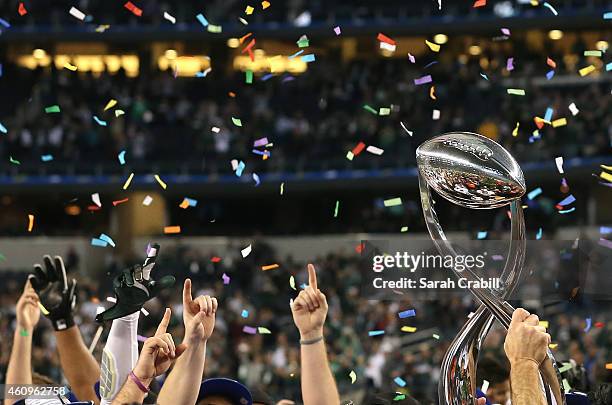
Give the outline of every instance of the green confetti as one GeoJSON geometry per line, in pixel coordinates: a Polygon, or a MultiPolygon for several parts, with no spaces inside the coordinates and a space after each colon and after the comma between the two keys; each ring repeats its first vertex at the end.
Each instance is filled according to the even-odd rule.
{"type": "Polygon", "coordinates": [[[271,334],[271,331],[268,329],[264,327],[258,327],[258,333],[261,334],[271,334]]]}
{"type": "Polygon", "coordinates": [[[389,115],[391,110],[388,108],[381,107],[379,110],[379,115],[384,116],[389,115]]]}
{"type": "Polygon", "coordinates": [[[354,370],[350,370],[352,371],[349,374],[349,376],[351,380],[351,384],[354,384],[357,378],[356,374],[354,370]]]}
{"type": "Polygon", "coordinates": [[[571,363],[564,362],[562,367],[559,368],[559,373],[563,373],[571,369],[572,369],[572,367],[571,363]]]}
{"type": "Polygon", "coordinates": [[[523,96],[526,94],[524,89],[518,89],[508,88],[507,91],[508,94],[523,96]]]}
{"type": "Polygon", "coordinates": [[[309,46],[309,40],[307,39],[302,39],[298,41],[297,44],[299,48],[304,48],[309,46]]]}
{"type": "Polygon", "coordinates": [[[252,70],[248,70],[244,73],[246,73],[246,83],[248,84],[252,84],[253,80],[253,72],[252,70]]]}
{"type": "Polygon", "coordinates": [[[334,217],[335,219],[338,215],[339,208],[340,202],[338,199],[336,202],[334,213],[334,217]]]}
{"type": "Polygon", "coordinates": [[[222,31],[222,26],[210,24],[207,27],[208,32],[215,33],[221,33],[222,31]]]}
{"type": "Polygon", "coordinates": [[[600,57],[602,56],[602,52],[598,50],[587,50],[589,51],[584,51],[584,56],[593,56],[600,57]]]}
{"type": "Polygon", "coordinates": [[[405,394],[398,394],[400,395],[396,395],[393,400],[394,402],[403,400],[407,397],[406,396],[405,394]]]}
{"type": "Polygon", "coordinates": [[[10,162],[14,164],[20,165],[21,164],[20,161],[16,160],[11,157],[9,157],[10,162]]]}
{"type": "Polygon", "coordinates": [[[352,151],[348,151],[346,157],[349,161],[352,161],[354,157],[354,155],[352,151]]]}
{"type": "Polygon", "coordinates": [[[373,114],[378,115],[378,112],[370,106],[366,104],[363,107],[365,110],[371,112],[373,114]]]}
{"type": "Polygon", "coordinates": [[[295,280],[294,276],[290,276],[289,282],[290,286],[292,289],[297,291],[295,284],[295,280]]]}
{"type": "Polygon", "coordinates": [[[441,337],[437,334],[433,334],[432,337],[437,340],[441,339],[439,338],[441,337]]]}
{"type": "Polygon", "coordinates": [[[60,111],[60,106],[58,105],[53,105],[45,108],[45,113],[59,113],[60,111]]]}
{"type": "Polygon", "coordinates": [[[400,197],[396,198],[391,198],[393,199],[384,200],[384,206],[386,207],[390,207],[395,206],[402,205],[402,201],[400,197]]]}
{"type": "Polygon", "coordinates": [[[567,380],[568,379],[563,379],[562,381],[565,392],[570,392],[572,388],[567,380]]]}
{"type": "Polygon", "coordinates": [[[242,127],[242,124],[241,119],[233,117],[232,116],[232,121],[235,126],[242,127]]]}

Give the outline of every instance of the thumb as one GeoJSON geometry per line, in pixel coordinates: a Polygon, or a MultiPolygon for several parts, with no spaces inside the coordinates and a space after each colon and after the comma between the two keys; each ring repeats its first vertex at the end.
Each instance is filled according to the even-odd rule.
{"type": "Polygon", "coordinates": [[[193,327],[197,326],[197,324],[202,323],[206,317],[206,313],[203,311],[199,311],[190,322],[190,326],[193,327]]]}

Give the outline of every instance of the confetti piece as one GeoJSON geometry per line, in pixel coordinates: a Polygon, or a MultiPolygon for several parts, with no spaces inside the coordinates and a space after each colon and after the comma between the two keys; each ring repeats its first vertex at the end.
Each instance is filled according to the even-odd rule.
{"type": "Polygon", "coordinates": [[[416,61],[415,57],[412,54],[408,53],[408,57],[411,63],[415,63],[416,61]]]}
{"type": "Polygon", "coordinates": [[[78,67],[69,63],[70,62],[66,62],[64,66],[64,68],[65,68],[72,71],[77,71],[78,67]]]}
{"type": "Polygon", "coordinates": [[[203,14],[200,13],[196,15],[196,19],[205,27],[207,27],[209,24],[208,20],[205,18],[203,14]]]}
{"type": "Polygon", "coordinates": [[[417,331],[417,328],[415,327],[407,326],[403,326],[401,329],[402,332],[413,333],[417,331]]]}
{"type": "MultiPolygon", "coordinates": [[[[608,63],[606,65],[606,71],[612,71],[612,62],[608,63]]],[[[0,74],[1,76],[1,71],[0,74]]]]}
{"type": "Polygon", "coordinates": [[[257,333],[257,329],[253,327],[248,326],[244,326],[242,330],[246,333],[249,334],[253,334],[253,335],[257,333]]]}
{"type": "Polygon", "coordinates": [[[164,12],[163,17],[167,20],[174,24],[176,23],[176,18],[169,14],[170,13],[164,12]]]}
{"type": "Polygon", "coordinates": [[[128,178],[125,182],[123,186],[123,189],[126,190],[129,186],[134,176],[134,173],[131,173],[128,178]]]}
{"type": "Polygon", "coordinates": [[[406,232],[408,231],[408,227],[407,226],[403,226],[400,230],[400,232],[406,232]]]}
{"type": "Polygon", "coordinates": [[[573,195],[570,195],[558,203],[557,205],[562,206],[566,206],[571,204],[575,202],[576,200],[576,199],[573,195]]]}
{"type": "Polygon", "coordinates": [[[115,244],[115,243],[111,237],[103,233],[101,235],[100,233],[99,239],[104,241],[106,242],[113,247],[117,246],[115,244]]]}
{"type": "Polygon", "coordinates": [[[167,184],[158,176],[160,175],[155,174],[154,177],[155,179],[164,190],[167,188],[167,184]]]}
{"type": "Polygon", "coordinates": [[[431,42],[427,40],[425,40],[426,45],[434,52],[439,52],[440,48],[440,45],[431,42]]]}
{"type": "Polygon", "coordinates": [[[126,199],[118,200],[112,202],[113,206],[117,206],[118,205],[126,202],[129,201],[129,198],[124,198],[126,199]]]}
{"type": "Polygon", "coordinates": [[[432,337],[437,340],[441,339],[439,338],[441,337],[437,334],[432,334],[432,337]]]}
{"type": "Polygon", "coordinates": [[[579,70],[579,74],[583,77],[591,73],[596,69],[594,65],[590,65],[588,66],[583,68],[579,70]]]}
{"type": "Polygon", "coordinates": [[[564,160],[563,162],[563,157],[556,157],[555,159],[555,163],[558,171],[560,174],[564,174],[563,166],[564,160]]]}
{"type": "Polygon", "coordinates": [[[547,2],[544,2],[543,5],[544,6],[550,9],[552,13],[556,16],[558,15],[558,13],[554,7],[547,2]]]}
{"type": "Polygon", "coordinates": [[[547,80],[551,80],[554,76],[555,75],[555,71],[554,70],[550,70],[552,71],[547,72],[546,76],[547,80]]]}
{"type": "Polygon", "coordinates": [[[142,10],[135,5],[130,1],[129,1],[124,4],[124,7],[130,11],[135,15],[139,17],[142,16],[142,10]]]}
{"type": "Polygon", "coordinates": [[[558,119],[553,121],[552,124],[552,125],[554,128],[563,126],[567,125],[567,121],[566,118],[560,118],[558,119]]]}
{"type": "Polygon", "coordinates": [[[378,115],[378,112],[370,106],[366,104],[363,107],[366,111],[371,112],[373,114],[378,115]]]}
{"type": "Polygon", "coordinates": [[[357,379],[357,378],[356,374],[354,370],[350,370],[352,371],[349,373],[350,380],[351,378],[351,384],[354,384],[357,379]]]}
{"type": "Polygon", "coordinates": [[[341,30],[340,26],[336,26],[334,29],[334,31],[336,35],[337,36],[341,35],[341,30]]]}
{"type": "Polygon", "coordinates": [[[410,310],[405,310],[398,313],[399,318],[402,319],[410,317],[414,317],[416,314],[414,309],[408,309],[410,310]]]}
{"type": "Polygon", "coordinates": [[[540,227],[537,232],[536,236],[536,240],[540,240],[542,237],[543,229],[540,227]]]}
{"type": "MultiPolygon", "coordinates": [[[[394,402],[402,401],[406,399],[406,394],[397,394],[393,399],[394,402]]],[[[442,0],[438,0],[440,1],[442,0]]]]}
{"type": "Polygon", "coordinates": [[[20,1],[18,8],[18,12],[20,16],[27,14],[27,11],[23,3],[21,2],[20,1]]]}
{"type": "Polygon", "coordinates": [[[249,315],[249,311],[245,309],[243,309],[241,313],[241,317],[247,319],[249,315]]]}
{"type": "Polygon", "coordinates": [[[603,19],[612,19],[612,12],[605,12],[603,15],[603,19]]]}
{"type": "Polygon", "coordinates": [[[290,276],[289,283],[289,284],[292,289],[297,291],[295,284],[295,280],[294,276],[290,276]]]}
{"type": "Polygon", "coordinates": [[[395,198],[384,200],[384,206],[387,207],[391,207],[395,206],[402,205],[402,201],[400,197],[396,197],[398,198],[395,198]]]}
{"type": "Polygon", "coordinates": [[[396,45],[396,42],[387,36],[381,33],[380,32],[377,36],[377,40],[391,45],[396,45]]]}
{"type": "Polygon", "coordinates": [[[360,154],[364,149],[366,145],[365,144],[365,143],[360,141],[353,149],[350,153],[354,156],[356,156],[360,154]]]}
{"type": "Polygon", "coordinates": [[[381,156],[384,152],[384,150],[374,146],[372,146],[371,145],[367,147],[366,151],[373,154],[381,156]]]}
{"type": "Polygon", "coordinates": [[[60,108],[59,105],[53,105],[45,108],[45,113],[58,113],[60,112],[60,108]]]}
{"type": "Polygon", "coordinates": [[[548,107],[545,113],[544,121],[550,122],[552,118],[554,111],[552,108],[548,107]]]}
{"type": "Polygon", "coordinates": [[[391,109],[389,108],[388,108],[383,107],[379,108],[379,115],[381,116],[385,116],[390,115],[391,109]]]}
{"type": "Polygon", "coordinates": [[[506,28],[501,28],[502,35],[503,34],[509,36],[511,35],[511,33],[510,29],[506,28]]]}
{"type": "Polygon", "coordinates": [[[546,62],[548,66],[552,67],[554,69],[557,67],[556,62],[549,57],[548,56],[546,62]]]}
{"type": "Polygon", "coordinates": [[[247,15],[251,15],[255,9],[253,9],[255,8],[249,5],[248,4],[245,10],[245,14],[247,15]]]}
{"type": "Polygon", "coordinates": [[[118,155],[118,159],[121,165],[124,165],[125,163],[125,156],[126,152],[125,150],[121,150],[118,155]]]}
{"type": "Polygon", "coordinates": [[[231,119],[234,125],[238,127],[242,127],[242,124],[241,119],[233,117],[231,117],[231,119]]]}
{"type": "Polygon", "coordinates": [[[211,259],[212,264],[213,263],[217,263],[221,262],[222,259],[221,258],[217,256],[213,256],[211,259]]]}
{"type": "MultiPolygon", "coordinates": [[[[486,74],[482,73],[480,73],[480,76],[484,78],[484,79],[488,81],[489,80],[486,74]]],[[[430,96],[431,98],[431,93],[430,96]]],[[[433,89],[433,86],[432,87],[433,89]]]]}
{"type": "Polygon", "coordinates": [[[99,207],[101,207],[102,206],[99,193],[93,193],[91,196],[92,201],[99,207]]]}
{"type": "Polygon", "coordinates": [[[473,4],[473,8],[475,8],[484,7],[486,4],[486,0],[478,0],[473,4]]]}
{"type": "Polygon", "coordinates": [[[264,9],[264,10],[268,8],[269,6],[270,8],[271,3],[265,0],[263,2],[262,0],[261,6],[262,4],[262,9],[264,9]]]}
{"type": "Polygon", "coordinates": [[[14,164],[20,165],[21,164],[20,161],[17,160],[12,158],[12,156],[9,156],[9,161],[14,164]]]}
{"type": "Polygon", "coordinates": [[[245,258],[251,253],[252,249],[252,245],[250,243],[248,246],[241,250],[242,257],[245,258]]]}
{"type": "Polygon", "coordinates": [[[334,217],[335,219],[338,215],[339,208],[340,202],[338,199],[336,202],[334,213],[334,217]]]}
{"type": "Polygon", "coordinates": [[[97,123],[99,124],[97,125],[103,126],[107,126],[107,122],[100,119],[96,116],[93,116],[93,118],[96,122],[97,123]]]}
{"type": "Polygon", "coordinates": [[[167,234],[177,234],[181,232],[181,227],[179,226],[168,226],[164,227],[164,233],[167,234]]]}
{"type": "Polygon", "coordinates": [[[152,203],[153,199],[151,196],[147,195],[143,200],[142,205],[148,206],[152,203]]]}
{"type": "Polygon", "coordinates": [[[237,164],[236,168],[235,173],[237,177],[239,177],[241,176],[244,169],[246,165],[245,164],[243,161],[241,161],[237,164]]]}
{"type": "Polygon", "coordinates": [[[558,211],[559,214],[565,214],[570,213],[576,210],[576,208],[574,207],[570,208],[572,209],[562,210],[558,211]]]}
{"type": "Polygon", "coordinates": [[[39,302],[38,301],[38,305],[41,310],[41,312],[45,315],[49,315],[49,311],[39,302]]]}
{"type": "Polygon", "coordinates": [[[9,23],[5,20],[1,18],[0,19],[0,25],[1,23],[4,27],[9,28],[11,27],[10,23],[9,23]]]}
{"type": "Polygon", "coordinates": [[[53,156],[49,154],[45,154],[47,155],[42,155],[41,157],[41,161],[46,162],[52,161],[53,160],[53,156]]]}
{"type": "Polygon", "coordinates": [[[307,38],[303,38],[298,41],[297,44],[299,48],[304,48],[309,46],[309,40],[307,38]]]}
{"type": "Polygon", "coordinates": [[[400,122],[401,127],[410,135],[408,136],[412,136],[413,134],[413,132],[409,130],[408,129],[403,122],[400,122]]]}
{"type": "Polygon", "coordinates": [[[108,242],[100,239],[98,238],[92,238],[90,243],[92,246],[99,247],[106,247],[108,246],[108,242]]]}
{"type": "Polygon", "coordinates": [[[584,327],[584,332],[586,333],[591,329],[592,323],[592,319],[590,317],[585,319],[586,325],[585,329],[584,327]]]}
{"type": "Polygon", "coordinates": [[[31,232],[33,228],[34,224],[34,215],[30,214],[28,216],[29,223],[28,224],[28,229],[27,227],[28,232],[31,232]]]}
{"type": "Polygon", "coordinates": [[[526,94],[524,89],[518,89],[508,88],[507,91],[508,94],[515,95],[523,96],[526,94]]]}
{"type": "Polygon", "coordinates": [[[377,336],[385,334],[385,331],[383,330],[373,330],[368,332],[368,336],[372,337],[373,336],[377,336]]]}
{"type": "Polygon", "coordinates": [[[489,386],[489,381],[483,379],[482,385],[480,391],[481,389],[481,392],[486,394],[488,390],[489,386]]]}
{"type": "Polygon", "coordinates": [[[527,194],[528,199],[531,200],[538,196],[542,193],[542,188],[540,187],[538,187],[527,194]]]}
{"type": "Polygon", "coordinates": [[[427,75],[420,78],[414,80],[415,85],[420,85],[432,82],[432,78],[431,75],[427,75]]]}
{"type": "Polygon", "coordinates": [[[259,334],[271,334],[271,331],[268,329],[264,327],[258,327],[257,329],[259,334]]]}
{"type": "Polygon", "coordinates": [[[261,266],[261,270],[264,271],[272,270],[277,268],[280,266],[277,264],[270,264],[272,265],[267,265],[261,266]]]}
{"type": "Polygon", "coordinates": [[[115,116],[118,117],[126,113],[122,110],[118,109],[116,110],[115,111],[115,116]]]}
{"type": "Polygon", "coordinates": [[[514,70],[514,64],[513,66],[514,58],[512,57],[510,58],[508,58],[506,64],[506,68],[509,72],[510,71],[514,70]]]}
{"type": "Polygon", "coordinates": [[[602,51],[598,50],[588,50],[584,51],[584,56],[590,56],[601,57],[602,55],[602,51]]]}
{"type": "Polygon", "coordinates": [[[482,240],[480,239],[485,239],[487,236],[488,232],[486,231],[479,231],[477,235],[477,239],[482,240]]]}
{"type": "Polygon", "coordinates": [[[604,172],[601,172],[599,177],[600,177],[604,180],[608,182],[612,182],[612,175],[608,173],[604,172]]]}
{"type": "Polygon", "coordinates": [[[612,363],[606,363],[605,366],[606,369],[611,370],[612,370],[612,363]]]}
{"type": "Polygon", "coordinates": [[[260,184],[260,180],[259,175],[255,174],[257,173],[252,173],[252,177],[255,182],[255,187],[259,186],[260,184]]]}
{"type": "Polygon", "coordinates": [[[117,104],[117,100],[113,99],[110,99],[105,106],[103,111],[107,111],[108,109],[112,108],[117,104]]]}
{"type": "Polygon", "coordinates": [[[282,182],[280,185],[280,195],[283,195],[284,193],[284,184],[286,183],[282,182]]]}
{"type": "MultiPolygon", "coordinates": [[[[429,95],[431,99],[436,100],[435,91],[435,86],[431,86],[430,90],[429,95]]],[[[488,77],[487,79],[485,75],[485,77],[488,81],[488,77]]]]}
{"type": "Polygon", "coordinates": [[[82,21],[85,19],[86,15],[75,7],[74,6],[69,10],[69,14],[78,19],[82,21]]]}
{"type": "Polygon", "coordinates": [[[395,384],[396,384],[401,387],[405,387],[406,385],[406,381],[402,379],[402,378],[398,376],[399,377],[395,377],[394,380],[395,384]]]}
{"type": "MultiPolygon", "coordinates": [[[[222,276],[222,280],[224,285],[229,285],[231,280],[231,278],[225,273],[223,273],[222,276]]],[[[248,317],[248,312],[247,315],[248,317]]]]}
{"type": "Polygon", "coordinates": [[[1,123],[0,124],[0,132],[1,132],[5,134],[8,132],[5,126],[1,123]]]}
{"type": "Polygon", "coordinates": [[[434,109],[432,113],[432,119],[434,120],[438,120],[440,117],[440,110],[434,109]]]}
{"type": "Polygon", "coordinates": [[[305,55],[300,58],[302,62],[309,63],[315,61],[315,55],[313,54],[309,54],[305,55]]]}

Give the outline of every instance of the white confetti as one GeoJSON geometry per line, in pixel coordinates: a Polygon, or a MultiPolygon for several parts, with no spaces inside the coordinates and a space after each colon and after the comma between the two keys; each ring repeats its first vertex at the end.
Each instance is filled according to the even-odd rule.
{"type": "Polygon", "coordinates": [[[380,42],[380,49],[383,49],[391,52],[395,52],[396,48],[396,45],[389,44],[385,42],[380,42]]]}
{"type": "Polygon", "coordinates": [[[215,133],[219,133],[220,132],[220,128],[215,126],[214,125],[211,129],[211,131],[215,133]]]}
{"type": "Polygon", "coordinates": [[[98,207],[102,207],[102,205],[100,199],[99,193],[95,193],[91,195],[92,200],[98,207]]]}
{"type": "Polygon", "coordinates": [[[351,379],[351,384],[354,384],[357,378],[356,374],[354,370],[351,370],[350,374],[349,372],[349,376],[351,379]]]}
{"type": "Polygon", "coordinates": [[[409,135],[410,136],[414,135],[413,134],[413,132],[408,129],[403,122],[400,122],[401,126],[409,135]]]}
{"type": "Polygon", "coordinates": [[[440,117],[440,110],[434,109],[432,115],[432,119],[434,120],[438,120],[440,117]]]}
{"type": "Polygon", "coordinates": [[[143,307],[142,309],[141,307],[141,311],[144,316],[149,316],[149,312],[143,307]]]}
{"type": "Polygon", "coordinates": [[[366,151],[373,154],[378,155],[382,155],[384,152],[384,150],[374,146],[372,146],[371,145],[367,147],[366,151]]]}
{"type": "Polygon", "coordinates": [[[563,157],[559,157],[555,158],[555,163],[560,174],[562,174],[564,173],[563,166],[563,157]]]}
{"type": "Polygon", "coordinates": [[[147,195],[144,199],[142,203],[143,205],[148,206],[152,203],[153,199],[151,196],[147,195]]]}
{"type": "Polygon", "coordinates": [[[75,7],[71,7],[71,8],[69,11],[70,15],[82,21],[85,19],[86,15],[75,7]]]}
{"type": "Polygon", "coordinates": [[[488,381],[483,379],[483,382],[481,388],[482,393],[484,393],[486,395],[487,392],[489,387],[489,383],[488,381]]]}
{"type": "Polygon", "coordinates": [[[117,301],[115,297],[108,297],[107,296],[106,301],[113,303],[116,303],[117,301]]]}
{"type": "Polygon", "coordinates": [[[250,243],[248,246],[241,250],[242,257],[245,258],[251,253],[252,249],[252,245],[250,243]]]}
{"type": "Polygon", "coordinates": [[[164,18],[169,21],[173,24],[177,23],[176,22],[176,18],[169,14],[170,13],[164,12],[164,18]]]}
{"type": "Polygon", "coordinates": [[[571,112],[573,116],[575,116],[579,113],[579,109],[577,108],[576,104],[572,102],[568,107],[571,112]]]}

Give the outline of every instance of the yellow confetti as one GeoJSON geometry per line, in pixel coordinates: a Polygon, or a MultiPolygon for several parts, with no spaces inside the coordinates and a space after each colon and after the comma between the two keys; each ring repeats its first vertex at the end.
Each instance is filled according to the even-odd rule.
{"type": "Polygon", "coordinates": [[[167,189],[167,184],[158,176],[160,175],[155,174],[154,177],[155,179],[165,191],[166,187],[167,189]]]}
{"type": "Polygon", "coordinates": [[[68,62],[66,62],[65,66],[64,64],[64,68],[65,68],[72,71],[76,71],[78,69],[77,66],[73,65],[68,62]]]}
{"type": "Polygon", "coordinates": [[[425,42],[428,46],[433,52],[439,52],[440,49],[440,45],[433,43],[427,40],[425,40],[425,42]]]}
{"type": "Polygon", "coordinates": [[[131,173],[126,181],[123,186],[123,189],[126,190],[129,186],[130,185],[132,180],[134,176],[134,173],[131,173]]]}
{"type": "Polygon", "coordinates": [[[189,207],[189,201],[186,199],[184,199],[179,205],[180,208],[185,209],[189,207]]]}
{"type": "Polygon", "coordinates": [[[612,166],[600,165],[600,167],[606,170],[612,170],[612,166]]]}
{"type": "Polygon", "coordinates": [[[29,221],[28,228],[28,232],[31,232],[33,228],[34,224],[34,215],[30,214],[28,216],[29,221]]]}
{"type": "Polygon", "coordinates": [[[612,174],[610,174],[606,172],[601,172],[600,177],[604,180],[608,182],[612,182],[612,174]]]}
{"type": "Polygon", "coordinates": [[[591,66],[588,66],[579,70],[579,74],[584,77],[592,72],[596,69],[594,65],[589,65],[591,66]]]}
{"type": "Polygon", "coordinates": [[[612,363],[606,363],[605,368],[609,370],[612,370],[612,363]]]}
{"type": "Polygon", "coordinates": [[[567,121],[566,118],[560,118],[556,120],[555,119],[552,123],[552,126],[556,128],[557,127],[563,126],[567,125],[567,121]]]}
{"type": "Polygon", "coordinates": [[[262,9],[264,9],[264,10],[268,8],[269,6],[270,8],[271,3],[267,1],[263,0],[265,1],[262,1],[261,6],[262,4],[262,9]]]}
{"type": "Polygon", "coordinates": [[[430,94],[429,92],[430,98],[433,98],[431,99],[436,100],[436,97],[434,93],[435,93],[435,86],[432,85],[430,89],[430,94]]]}
{"type": "Polygon", "coordinates": [[[408,326],[403,326],[401,329],[402,333],[403,332],[413,333],[417,331],[417,329],[416,327],[408,326]]]}
{"type": "Polygon", "coordinates": [[[271,332],[268,328],[262,327],[258,327],[258,333],[261,334],[271,334],[271,332]]]}
{"type": "Polygon", "coordinates": [[[117,104],[117,100],[113,99],[111,99],[107,104],[104,109],[104,111],[105,111],[113,107],[117,104]]]}
{"type": "Polygon", "coordinates": [[[115,116],[118,117],[121,115],[125,114],[126,113],[122,110],[119,109],[115,110],[115,116]]]}
{"type": "Polygon", "coordinates": [[[356,374],[354,370],[350,370],[352,371],[349,374],[349,376],[351,380],[351,384],[354,384],[357,378],[356,374]]]}
{"type": "Polygon", "coordinates": [[[558,346],[559,345],[555,343],[551,343],[550,345],[549,343],[549,348],[552,349],[556,349],[558,346]]]}
{"type": "Polygon", "coordinates": [[[292,289],[297,291],[297,290],[295,286],[295,280],[294,276],[290,276],[289,282],[290,286],[292,289]]]}
{"type": "Polygon", "coordinates": [[[248,5],[245,10],[245,14],[247,15],[251,15],[253,13],[254,9],[252,6],[248,5]]]}
{"type": "Polygon", "coordinates": [[[539,326],[543,326],[544,328],[548,329],[549,325],[549,322],[547,321],[539,321],[539,326]]]}
{"type": "Polygon", "coordinates": [[[49,311],[39,302],[38,301],[38,305],[40,309],[44,316],[49,315],[49,311]]]}
{"type": "Polygon", "coordinates": [[[518,131],[520,123],[518,122],[517,121],[516,126],[512,132],[512,136],[515,137],[518,135],[518,131]]]}
{"type": "Polygon", "coordinates": [[[181,232],[181,227],[179,226],[168,226],[164,227],[164,233],[167,234],[177,234],[181,232]]]}

